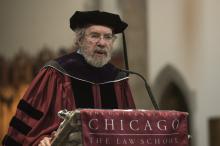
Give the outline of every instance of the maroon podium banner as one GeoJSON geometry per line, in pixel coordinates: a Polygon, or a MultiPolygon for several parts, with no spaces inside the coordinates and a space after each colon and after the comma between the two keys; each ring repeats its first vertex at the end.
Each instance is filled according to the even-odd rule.
{"type": "Polygon", "coordinates": [[[188,113],[175,111],[166,111],[144,110],[102,110],[86,109],[80,111],[81,118],[82,124],[82,136],[83,146],[188,146],[188,127],[187,123],[188,113]]]}

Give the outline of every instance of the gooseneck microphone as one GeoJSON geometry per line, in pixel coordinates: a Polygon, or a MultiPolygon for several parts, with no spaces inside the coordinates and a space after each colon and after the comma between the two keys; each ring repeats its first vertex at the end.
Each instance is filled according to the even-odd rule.
{"type": "Polygon", "coordinates": [[[144,81],[146,90],[147,90],[148,94],[153,105],[156,110],[160,110],[158,105],[155,99],[151,89],[146,80],[142,75],[136,72],[131,71],[129,70],[119,69],[119,70],[128,74],[134,74],[138,76],[144,81]]]}

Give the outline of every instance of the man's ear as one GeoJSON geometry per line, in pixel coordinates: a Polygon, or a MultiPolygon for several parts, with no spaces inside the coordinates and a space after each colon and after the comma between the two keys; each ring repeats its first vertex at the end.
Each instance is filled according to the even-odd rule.
{"type": "Polygon", "coordinates": [[[78,45],[81,46],[82,46],[84,39],[84,37],[81,37],[81,38],[77,40],[78,45]]]}

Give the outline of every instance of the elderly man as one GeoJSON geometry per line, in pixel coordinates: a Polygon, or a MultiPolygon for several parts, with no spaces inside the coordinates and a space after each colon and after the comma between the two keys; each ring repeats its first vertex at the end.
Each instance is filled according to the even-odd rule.
{"type": "Polygon", "coordinates": [[[97,11],[88,11],[82,12],[76,11],[70,20],[70,27],[76,34],[76,39],[75,44],[77,48],[77,51],[49,62],[40,71],[31,84],[24,96],[18,104],[18,108],[15,115],[10,122],[10,127],[8,133],[5,137],[3,143],[4,146],[24,146],[37,145],[42,146],[50,145],[51,134],[56,130],[61,122],[61,119],[57,115],[58,112],[63,109],[72,110],[79,108],[102,108],[106,109],[121,108],[119,109],[135,108],[134,102],[131,93],[128,83],[128,78],[125,73],[121,72],[111,64],[109,62],[111,58],[113,44],[116,38],[115,34],[123,32],[127,25],[126,23],[122,21],[118,15],[110,13],[97,11]]]}

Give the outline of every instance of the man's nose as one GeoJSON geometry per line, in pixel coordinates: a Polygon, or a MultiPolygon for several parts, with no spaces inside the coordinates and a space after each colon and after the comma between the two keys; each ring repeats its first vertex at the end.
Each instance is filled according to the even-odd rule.
{"type": "Polygon", "coordinates": [[[97,45],[101,47],[105,47],[107,43],[107,41],[102,37],[101,36],[97,43],[97,45]]]}

